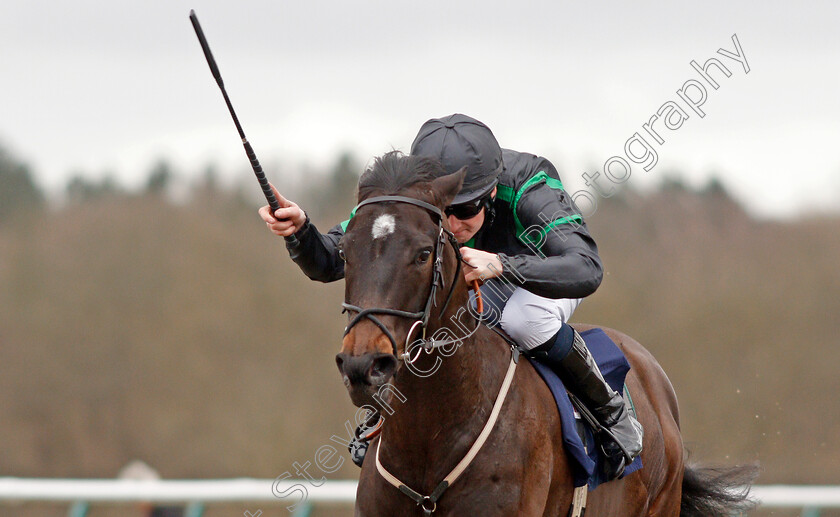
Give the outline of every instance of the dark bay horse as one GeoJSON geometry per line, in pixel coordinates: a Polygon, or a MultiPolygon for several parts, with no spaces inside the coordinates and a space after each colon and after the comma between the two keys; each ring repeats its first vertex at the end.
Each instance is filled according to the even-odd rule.
{"type": "MultiPolygon", "coordinates": [[[[345,262],[346,304],[351,319],[336,361],[355,406],[388,407],[380,436],[371,442],[360,477],[356,505],[356,516],[410,516],[427,514],[454,516],[568,516],[575,487],[560,438],[560,418],[548,388],[527,360],[519,360],[507,395],[483,445],[456,479],[438,497],[429,498],[471,450],[491,416],[511,362],[512,348],[496,333],[465,312],[469,291],[459,267],[459,254],[441,212],[460,189],[463,173],[434,178],[436,162],[389,152],[359,180],[359,205],[339,245],[345,262]],[[421,335],[438,338],[437,348],[411,347],[410,342],[421,335]],[[414,492],[414,496],[390,483],[383,471],[414,492]]],[[[642,470],[603,485],[589,494],[586,516],[645,516],[724,517],[744,506],[746,495],[733,489],[750,480],[751,469],[735,467],[719,471],[688,466],[680,432],[677,399],[668,378],[654,358],[636,341],[616,330],[603,329],[625,353],[632,367],[626,381],[645,431],[642,470]]]]}

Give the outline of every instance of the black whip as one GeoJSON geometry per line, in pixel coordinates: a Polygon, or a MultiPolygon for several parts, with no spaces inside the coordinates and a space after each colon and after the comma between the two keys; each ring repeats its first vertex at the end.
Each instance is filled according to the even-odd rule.
{"type": "MultiPolygon", "coordinates": [[[[244,147],[247,156],[260,185],[264,195],[271,209],[272,214],[281,207],[273,192],[251,145],[248,141],[246,137],[226,91],[219,69],[213,56],[200,24],[194,10],[191,10],[189,17],[192,24],[212,73],[221,91],[228,109],[232,117],[244,147]]],[[[290,237],[294,240],[294,235],[290,237]]]]}

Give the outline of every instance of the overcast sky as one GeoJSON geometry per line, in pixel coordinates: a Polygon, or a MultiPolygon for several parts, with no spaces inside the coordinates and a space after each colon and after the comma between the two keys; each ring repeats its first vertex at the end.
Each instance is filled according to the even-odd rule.
{"type": "Polygon", "coordinates": [[[329,163],[338,151],[351,148],[363,160],[394,148],[407,151],[419,126],[427,119],[461,111],[488,123],[503,146],[546,156],[557,165],[570,191],[583,187],[582,173],[601,171],[608,157],[625,156],[624,143],[667,101],[682,102],[676,92],[688,79],[701,79],[688,63],[716,57],[732,71],[730,78],[712,70],[721,87],[708,90],[703,119],[684,106],[689,117],[678,130],[661,129],[664,144],[653,144],[660,160],[649,172],[634,164],[628,182],[644,188],[669,171],[682,170],[692,184],[701,185],[714,173],[756,214],[780,217],[802,212],[840,209],[840,61],[840,3],[827,1],[792,6],[789,2],[733,3],[576,2],[426,1],[180,1],[154,2],[29,0],[0,2],[0,142],[33,166],[40,182],[54,191],[63,187],[72,171],[87,171],[93,178],[112,170],[125,185],[138,185],[156,157],[165,156],[188,173],[216,160],[229,177],[248,166],[232,124],[188,20],[189,9],[195,8],[220,67],[235,108],[271,180],[281,185],[299,162],[329,163]],[[736,33],[750,69],[716,52],[721,48],[735,52],[732,35],[736,33]]]}

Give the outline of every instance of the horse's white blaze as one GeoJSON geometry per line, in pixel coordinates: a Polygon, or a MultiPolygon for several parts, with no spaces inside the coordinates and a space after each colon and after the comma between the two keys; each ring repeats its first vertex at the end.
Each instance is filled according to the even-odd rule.
{"type": "Polygon", "coordinates": [[[393,215],[389,214],[383,214],[378,217],[373,224],[372,229],[372,237],[375,239],[394,233],[395,229],[395,219],[393,215]]]}

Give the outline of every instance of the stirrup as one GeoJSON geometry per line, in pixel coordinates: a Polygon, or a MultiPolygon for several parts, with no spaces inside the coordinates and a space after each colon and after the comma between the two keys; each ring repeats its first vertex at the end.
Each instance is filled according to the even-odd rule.
{"type": "Polygon", "coordinates": [[[604,456],[605,461],[603,467],[603,469],[609,480],[618,479],[622,477],[627,467],[632,460],[625,448],[606,428],[601,431],[605,434],[599,442],[599,446],[604,456]]]}
{"type": "Polygon", "coordinates": [[[581,417],[595,432],[597,445],[601,451],[605,461],[602,465],[602,469],[608,480],[618,479],[623,475],[626,468],[634,459],[623,444],[617,439],[610,428],[600,422],[593,412],[577,397],[573,393],[568,393],[573,406],[577,410],[581,417]]]}

